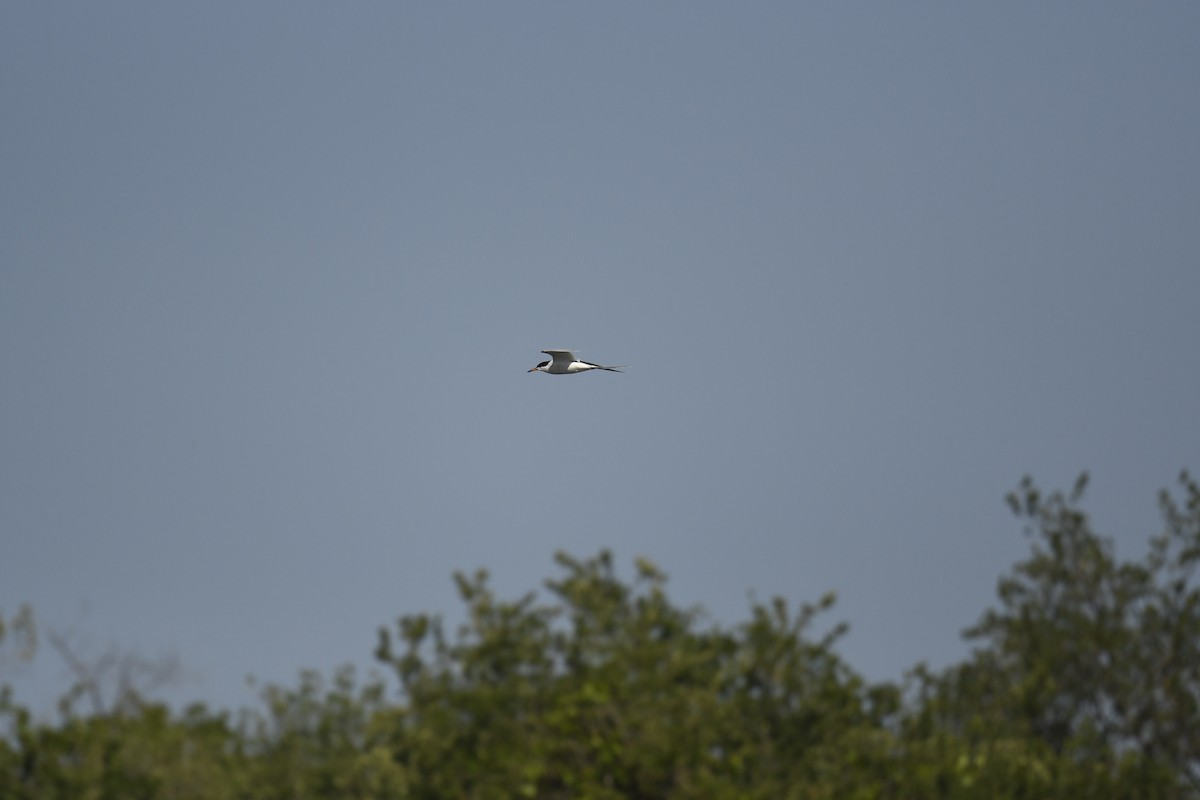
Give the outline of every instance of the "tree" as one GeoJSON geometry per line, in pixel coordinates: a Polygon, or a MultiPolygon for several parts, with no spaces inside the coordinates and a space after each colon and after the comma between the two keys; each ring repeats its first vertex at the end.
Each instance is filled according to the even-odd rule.
{"type": "Polygon", "coordinates": [[[841,767],[847,747],[876,746],[870,736],[854,737],[860,728],[875,730],[864,685],[832,651],[842,627],[815,639],[809,633],[814,617],[833,603],[832,596],[793,615],[782,600],[754,607],[751,621],[731,631],[705,624],[702,613],[670,604],[664,591],[665,575],[649,562],[639,561],[632,585],[618,580],[609,552],[588,560],[556,555],[565,577],[545,583],[555,602],[540,605],[532,593],[511,602],[498,601],[488,587],[486,572],[455,576],[469,617],[452,641],[437,617],[409,616],[398,621],[398,639],[382,630],[378,658],[395,668],[407,701],[397,720],[397,757],[412,778],[413,797],[581,797],[602,798],[835,796],[831,788],[855,776],[841,767]]]}
{"type": "Polygon", "coordinates": [[[4,615],[0,612],[0,667],[4,667],[8,660],[25,661],[32,659],[37,647],[37,629],[32,610],[28,605],[23,605],[6,621],[4,615]]]}
{"type": "Polygon", "coordinates": [[[1059,786],[1091,795],[1165,796],[1200,793],[1200,613],[1200,590],[1193,581],[1200,553],[1200,490],[1187,474],[1181,475],[1182,502],[1164,491],[1159,499],[1166,527],[1140,561],[1118,561],[1109,540],[1096,534],[1079,504],[1088,480],[1084,473],[1071,493],[1043,495],[1028,477],[1007,500],[1033,540],[1032,554],[999,582],[1000,608],[987,611],[965,637],[981,644],[968,661],[935,678],[926,674],[917,727],[927,733],[939,726],[960,740],[988,745],[1022,742],[1025,756],[1043,766],[1029,774],[1044,774],[1059,786]]]}
{"type": "Polygon", "coordinates": [[[71,643],[71,637],[52,630],[47,635],[47,639],[76,679],[70,689],[60,700],[60,711],[67,717],[73,715],[75,704],[82,698],[87,698],[94,714],[102,716],[123,711],[131,711],[143,704],[152,693],[163,687],[179,681],[182,674],[181,664],[174,654],[149,659],[134,651],[111,645],[98,656],[85,656],[79,647],[71,643]]]}
{"type": "MultiPolygon", "coordinates": [[[[199,705],[175,712],[130,688],[145,676],[139,659],[87,661],[60,644],[59,654],[79,665],[57,722],[41,722],[3,693],[0,713],[10,724],[0,739],[0,798],[237,798],[248,800],[323,798],[805,798],[947,799],[956,798],[1199,798],[1200,594],[1194,575],[1200,556],[1200,488],[1184,474],[1181,495],[1161,494],[1163,529],[1140,560],[1122,561],[1080,509],[1086,477],[1068,494],[1044,494],[1027,478],[1009,498],[1032,543],[1031,553],[999,581],[998,604],[965,633],[975,649],[963,662],[937,673],[919,665],[902,686],[866,683],[835,651],[846,626],[823,624],[834,596],[795,608],[781,599],[752,604],[745,622],[717,626],[700,610],[670,601],[664,573],[648,561],[636,560],[632,581],[621,579],[607,550],[587,559],[557,554],[558,574],[537,591],[507,601],[494,595],[486,571],[454,575],[466,618],[452,633],[436,614],[407,615],[380,633],[376,655],[400,680],[398,698],[374,675],[361,684],[348,667],[328,677],[306,670],[295,687],[266,686],[259,709],[214,713],[199,705]]],[[[30,612],[0,623],[0,655],[29,656],[36,641],[30,612]]]]}

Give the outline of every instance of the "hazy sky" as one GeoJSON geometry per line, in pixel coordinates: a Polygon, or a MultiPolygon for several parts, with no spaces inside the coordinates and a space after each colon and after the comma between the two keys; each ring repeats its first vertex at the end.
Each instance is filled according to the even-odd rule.
{"type": "MultiPolygon", "coordinates": [[[[370,663],[376,629],[406,612],[459,613],[450,573],[488,567],[501,594],[514,597],[553,575],[556,548],[582,557],[610,547],[626,577],[639,554],[665,569],[676,602],[701,604],[722,624],[746,619],[750,595],[801,602],[838,592],[831,619],[851,624],[840,652],[869,679],[897,679],[919,659],[941,666],[967,653],[958,633],[994,602],[995,582],[1028,548],[1002,497],[1027,473],[1054,489],[1091,470],[1090,510],[1123,556],[1138,556],[1158,524],[1154,495],[1185,467],[1200,471],[1200,47],[1200,3],[1049,3],[5,3],[0,20],[0,612],[30,602],[43,626],[73,633],[87,653],[115,644],[152,656],[175,651],[191,676],[175,694],[229,707],[253,703],[245,675],[292,684],[299,669],[370,663]],[[586,360],[630,365],[626,374],[528,375],[547,347],[572,347],[586,360]]],[[[65,667],[47,648],[18,679],[19,700],[42,703],[67,686],[65,667]]]]}

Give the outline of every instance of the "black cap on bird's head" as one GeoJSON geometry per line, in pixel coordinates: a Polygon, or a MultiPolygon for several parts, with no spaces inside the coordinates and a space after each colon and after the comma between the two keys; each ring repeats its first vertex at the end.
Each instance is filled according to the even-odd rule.
{"type": "Polygon", "coordinates": [[[529,369],[528,372],[537,371],[544,367],[548,366],[552,362],[548,361],[543,361],[533,368],[529,369]]]}

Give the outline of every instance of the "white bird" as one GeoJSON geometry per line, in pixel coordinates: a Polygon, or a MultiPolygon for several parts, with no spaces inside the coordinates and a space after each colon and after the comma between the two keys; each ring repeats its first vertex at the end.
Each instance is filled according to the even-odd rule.
{"type": "Polygon", "coordinates": [[[541,352],[551,356],[551,360],[542,362],[532,368],[528,372],[540,371],[551,374],[571,374],[596,369],[617,372],[623,371],[617,366],[606,366],[578,360],[570,350],[548,349],[541,352]]]}

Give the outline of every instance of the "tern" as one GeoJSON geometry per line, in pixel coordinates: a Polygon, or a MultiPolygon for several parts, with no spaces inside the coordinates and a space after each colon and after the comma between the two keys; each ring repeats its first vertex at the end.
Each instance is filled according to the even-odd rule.
{"type": "Polygon", "coordinates": [[[584,361],[578,360],[570,350],[549,349],[540,351],[550,356],[552,360],[542,362],[527,371],[529,372],[540,371],[551,374],[574,374],[580,372],[597,369],[616,372],[623,371],[617,366],[605,366],[584,361]]]}

